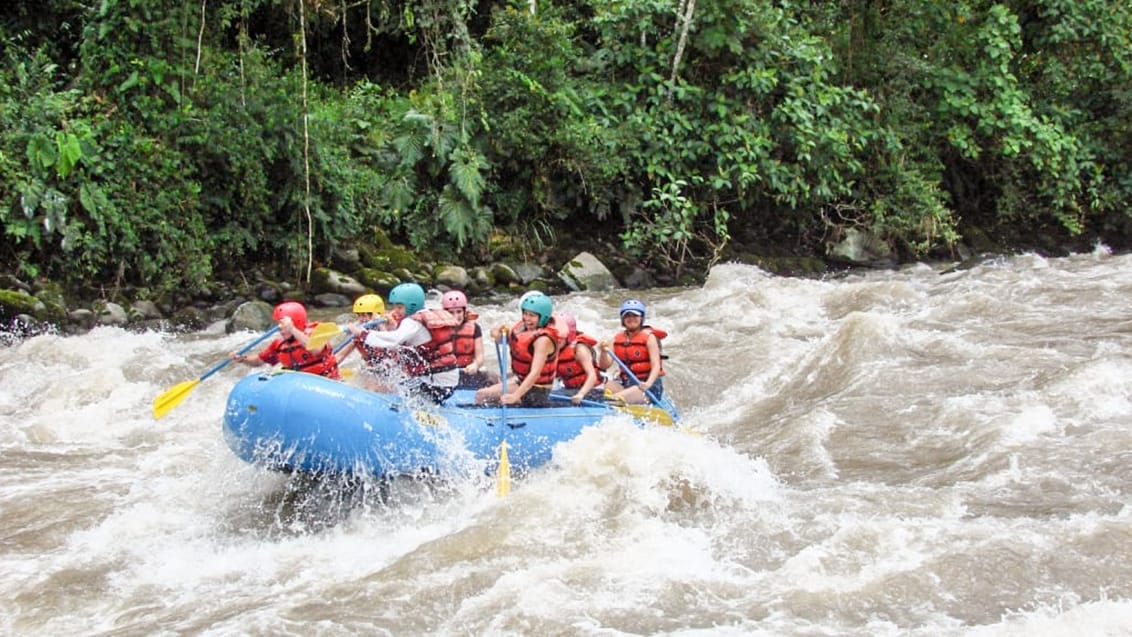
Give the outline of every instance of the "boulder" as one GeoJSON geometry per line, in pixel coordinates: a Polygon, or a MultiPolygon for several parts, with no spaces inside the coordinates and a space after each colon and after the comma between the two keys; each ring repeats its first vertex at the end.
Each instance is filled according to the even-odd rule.
{"type": "Polygon", "coordinates": [[[888,244],[873,234],[850,226],[842,232],[840,241],[828,245],[827,252],[830,259],[854,265],[874,265],[892,260],[892,251],[888,244]]]}
{"type": "Polygon", "coordinates": [[[604,264],[589,252],[581,252],[570,261],[565,264],[558,273],[559,277],[568,288],[574,291],[607,291],[619,287],[617,280],[604,264]]]}
{"type": "Polygon", "coordinates": [[[500,285],[505,287],[514,284],[521,284],[522,280],[513,268],[503,263],[494,263],[491,268],[491,275],[497,285],[500,285]]]}
{"type": "Polygon", "coordinates": [[[535,280],[543,277],[545,271],[543,267],[535,263],[529,262],[521,262],[514,266],[514,270],[520,278],[522,284],[527,285],[535,280]]]}
{"type": "Polygon", "coordinates": [[[329,268],[319,268],[313,279],[319,287],[318,291],[334,293],[352,297],[366,293],[368,289],[361,283],[350,276],[329,268]]]}
{"type": "Polygon", "coordinates": [[[93,308],[97,316],[97,322],[101,325],[107,325],[123,327],[127,325],[129,321],[129,317],[125,309],[117,303],[109,301],[97,301],[93,308]]]}
{"type": "Polygon", "coordinates": [[[434,274],[435,283],[449,288],[460,289],[460,290],[467,289],[470,279],[469,275],[466,269],[460,266],[452,265],[445,265],[437,268],[434,274]]]}
{"type": "Polygon", "coordinates": [[[272,316],[273,308],[270,304],[260,301],[251,301],[240,304],[233,312],[226,329],[229,333],[237,331],[247,331],[262,332],[269,328],[274,322],[272,316]]]}

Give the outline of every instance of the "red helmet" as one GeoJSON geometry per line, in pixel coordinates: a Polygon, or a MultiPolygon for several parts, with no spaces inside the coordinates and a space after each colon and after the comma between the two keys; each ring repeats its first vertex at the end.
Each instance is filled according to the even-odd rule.
{"type": "Polygon", "coordinates": [[[291,301],[280,303],[275,307],[273,313],[273,320],[278,321],[285,317],[289,317],[295,328],[303,331],[307,325],[307,313],[303,305],[297,302],[291,301]]]}
{"type": "Polygon", "coordinates": [[[467,300],[466,295],[462,292],[457,290],[453,290],[448,292],[444,293],[441,300],[442,308],[446,310],[459,309],[467,309],[467,300]]]}

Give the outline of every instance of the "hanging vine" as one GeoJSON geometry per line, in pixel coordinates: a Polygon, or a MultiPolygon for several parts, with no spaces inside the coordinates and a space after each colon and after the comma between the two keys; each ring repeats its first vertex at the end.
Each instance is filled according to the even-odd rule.
{"type": "Polygon", "coordinates": [[[311,193],[310,148],[309,125],[308,85],[307,48],[305,10],[305,0],[299,0],[300,35],[301,51],[302,88],[302,103],[304,179],[304,209],[307,225],[307,258],[305,280],[309,285],[313,268],[313,219],[310,207],[311,193]]]}

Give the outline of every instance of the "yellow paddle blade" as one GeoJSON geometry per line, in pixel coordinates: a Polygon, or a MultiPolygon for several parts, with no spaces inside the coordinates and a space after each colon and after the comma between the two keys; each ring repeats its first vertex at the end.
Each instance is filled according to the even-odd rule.
{"type": "Polygon", "coordinates": [[[503,441],[500,446],[499,457],[499,465],[496,472],[497,484],[497,496],[502,497],[509,494],[511,483],[510,468],[507,450],[508,446],[506,441],[503,441]]]}
{"type": "Polygon", "coordinates": [[[351,379],[355,376],[356,372],[352,369],[346,369],[340,368],[339,373],[342,380],[347,380],[351,379]]]}
{"type": "Polygon", "coordinates": [[[645,405],[637,405],[619,404],[614,407],[619,411],[641,420],[646,420],[654,424],[665,426],[674,426],[675,423],[671,415],[663,409],[656,407],[645,405]]]}
{"type": "Polygon", "coordinates": [[[321,349],[331,339],[343,332],[340,327],[333,323],[321,323],[314,328],[308,339],[307,348],[311,350],[321,349]]]}
{"type": "Polygon", "coordinates": [[[185,381],[178,384],[167,390],[155,398],[153,406],[153,415],[155,419],[159,419],[165,415],[183,400],[196,386],[200,384],[200,379],[192,379],[194,380],[185,381]]]}

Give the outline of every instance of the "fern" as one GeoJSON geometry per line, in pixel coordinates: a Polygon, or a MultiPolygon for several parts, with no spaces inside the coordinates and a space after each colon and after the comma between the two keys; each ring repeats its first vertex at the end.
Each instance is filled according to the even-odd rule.
{"type": "Polygon", "coordinates": [[[450,181],[468,201],[472,207],[478,207],[481,195],[486,184],[483,173],[489,166],[485,158],[473,149],[466,147],[462,147],[452,153],[449,171],[450,181]]]}

